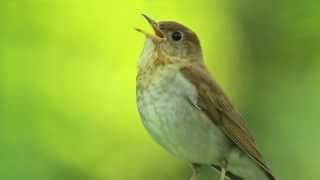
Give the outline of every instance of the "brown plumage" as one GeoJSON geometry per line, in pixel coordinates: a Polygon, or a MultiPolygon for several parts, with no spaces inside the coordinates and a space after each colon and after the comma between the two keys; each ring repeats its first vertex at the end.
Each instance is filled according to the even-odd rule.
{"type": "MultiPolygon", "coordinates": [[[[157,142],[170,152],[183,159],[187,160],[198,167],[202,165],[208,164],[221,172],[221,180],[225,175],[233,180],[275,180],[270,169],[265,163],[252,135],[246,125],[239,111],[236,109],[217,83],[211,76],[204,63],[200,42],[196,34],[191,30],[185,26],[172,21],[163,21],[158,23],[144,15],[154,30],[156,35],[153,35],[140,29],[136,29],[147,36],[147,41],[141,57],[137,79],[137,100],[138,108],[146,128],[157,142]]],[[[196,180],[196,170],[191,180],[196,180]]]]}
{"type": "Polygon", "coordinates": [[[249,130],[246,126],[242,117],[238,110],[232,105],[228,97],[224,93],[218,84],[212,79],[205,66],[197,64],[186,64],[181,70],[185,77],[196,86],[198,91],[199,97],[197,106],[209,116],[213,123],[214,123],[222,129],[228,137],[233,142],[243,151],[255,161],[268,175],[270,179],[274,180],[275,179],[272,174],[270,169],[265,163],[260,152],[257,147],[254,139],[249,130]]]}

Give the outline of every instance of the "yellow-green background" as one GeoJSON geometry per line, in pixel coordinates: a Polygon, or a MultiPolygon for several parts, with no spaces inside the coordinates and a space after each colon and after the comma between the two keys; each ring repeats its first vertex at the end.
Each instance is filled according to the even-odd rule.
{"type": "MultiPolygon", "coordinates": [[[[145,13],[158,20],[173,20],[178,21],[192,28],[200,36],[206,60],[212,72],[243,113],[257,140],[258,145],[278,178],[284,180],[306,179],[315,180],[320,179],[320,131],[319,107],[320,97],[320,5],[317,0],[273,0],[269,1],[201,0],[192,1],[180,0],[120,0],[116,1],[90,0],[0,0],[0,180],[165,180],[169,179],[188,180],[191,172],[186,163],[171,156],[150,139],[140,122],[135,103],[135,82],[136,68],[145,37],[133,30],[134,26],[151,30],[139,13],[145,13]]],[[[200,178],[214,180],[217,176],[207,168],[200,178]]]]}

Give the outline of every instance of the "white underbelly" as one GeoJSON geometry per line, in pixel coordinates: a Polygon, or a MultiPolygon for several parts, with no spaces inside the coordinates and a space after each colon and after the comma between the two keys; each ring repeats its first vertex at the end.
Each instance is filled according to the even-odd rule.
{"type": "Polygon", "coordinates": [[[192,96],[194,89],[190,88],[190,83],[179,74],[169,82],[157,85],[144,91],[138,92],[138,107],[143,120],[144,125],[154,139],[156,141],[171,153],[185,160],[196,163],[203,163],[207,164],[218,163],[223,157],[222,155],[227,152],[230,146],[229,142],[219,128],[216,127],[211,120],[209,120],[205,114],[195,107],[191,105],[186,96],[192,96]]]}

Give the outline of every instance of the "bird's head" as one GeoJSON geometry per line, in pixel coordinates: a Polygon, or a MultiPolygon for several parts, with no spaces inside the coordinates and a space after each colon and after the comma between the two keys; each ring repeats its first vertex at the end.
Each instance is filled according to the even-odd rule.
{"type": "Polygon", "coordinates": [[[200,42],[196,34],[192,30],[185,26],[179,23],[172,21],[165,21],[157,22],[147,16],[143,14],[144,17],[148,22],[154,30],[154,34],[149,33],[141,29],[136,28],[136,30],[145,34],[148,39],[152,41],[153,44],[157,47],[156,49],[172,57],[188,60],[202,60],[202,52],[200,42]]]}

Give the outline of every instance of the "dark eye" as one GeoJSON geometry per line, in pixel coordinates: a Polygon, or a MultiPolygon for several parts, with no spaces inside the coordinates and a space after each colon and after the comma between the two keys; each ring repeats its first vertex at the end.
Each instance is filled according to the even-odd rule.
{"type": "Polygon", "coordinates": [[[173,32],[171,36],[174,41],[178,41],[182,39],[182,33],[180,32],[173,32]]]}

